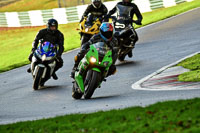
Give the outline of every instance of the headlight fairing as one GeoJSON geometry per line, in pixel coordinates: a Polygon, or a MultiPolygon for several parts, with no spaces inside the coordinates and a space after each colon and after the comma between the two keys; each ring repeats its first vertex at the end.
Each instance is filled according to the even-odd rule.
{"type": "Polygon", "coordinates": [[[90,60],[91,63],[96,63],[97,61],[97,59],[93,57],[91,57],[90,60]]]}
{"type": "Polygon", "coordinates": [[[89,30],[89,28],[87,28],[86,27],[85,32],[88,32],[89,30]]]}
{"type": "Polygon", "coordinates": [[[42,61],[45,61],[47,58],[46,54],[43,54],[42,57],[42,61]]]}

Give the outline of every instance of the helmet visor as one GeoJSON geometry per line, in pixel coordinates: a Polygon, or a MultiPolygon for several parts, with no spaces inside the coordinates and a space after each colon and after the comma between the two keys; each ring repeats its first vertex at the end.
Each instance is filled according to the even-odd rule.
{"type": "Polygon", "coordinates": [[[101,2],[100,1],[96,1],[92,3],[98,8],[101,6],[101,2]]]}
{"type": "Polygon", "coordinates": [[[113,34],[113,31],[109,31],[103,32],[101,29],[101,33],[105,38],[109,39],[112,38],[113,34]]]}
{"type": "Polygon", "coordinates": [[[50,30],[56,30],[58,28],[55,26],[50,26],[50,30]]]}

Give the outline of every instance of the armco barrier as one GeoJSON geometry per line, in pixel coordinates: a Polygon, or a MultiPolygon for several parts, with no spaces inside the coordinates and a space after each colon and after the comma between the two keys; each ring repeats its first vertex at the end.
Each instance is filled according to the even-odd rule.
{"type": "MultiPolygon", "coordinates": [[[[24,12],[0,12],[0,27],[15,27],[34,26],[40,26],[45,25],[48,19],[53,18],[57,19],[59,24],[65,24],[74,22],[78,22],[86,8],[87,8],[87,5],[83,5],[81,6],[66,8],[58,8],[46,10],[36,10],[24,12]]],[[[192,1],[193,0],[133,0],[133,1],[138,7],[142,13],[151,11],[158,8],[174,6],[179,3],[192,1]]],[[[112,1],[103,3],[107,6],[108,10],[110,10],[120,1],[112,1]]]]}

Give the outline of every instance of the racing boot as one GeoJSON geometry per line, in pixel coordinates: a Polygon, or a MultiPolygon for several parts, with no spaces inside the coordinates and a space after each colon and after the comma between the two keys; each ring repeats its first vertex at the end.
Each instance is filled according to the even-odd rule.
{"type": "Polygon", "coordinates": [[[58,78],[55,72],[53,72],[52,76],[54,80],[58,80],[58,78]]]}
{"type": "Polygon", "coordinates": [[[74,66],[71,73],[70,77],[74,79],[75,77],[75,73],[77,69],[77,68],[74,64],[74,66]]]}
{"type": "Polygon", "coordinates": [[[31,73],[31,69],[30,66],[27,70],[28,73],[31,73]]]}
{"type": "Polygon", "coordinates": [[[75,56],[74,61],[75,59],[75,63],[73,69],[72,67],[72,71],[70,77],[74,79],[75,77],[75,73],[77,70],[78,65],[80,61],[78,60],[78,56],[75,56]]]}
{"type": "Polygon", "coordinates": [[[106,77],[108,77],[115,74],[117,71],[116,66],[115,65],[111,65],[109,69],[108,73],[106,77]]]}
{"type": "Polygon", "coordinates": [[[130,58],[133,57],[132,49],[128,54],[129,59],[130,58]]]}

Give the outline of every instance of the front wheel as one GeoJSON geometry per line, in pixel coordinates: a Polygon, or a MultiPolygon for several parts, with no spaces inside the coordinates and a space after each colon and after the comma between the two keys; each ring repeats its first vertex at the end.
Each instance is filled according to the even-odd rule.
{"type": "Polygon", "coordinates": [[[87,87],[85,87],[84,98],[86,99],[90,99],[93,94],[95,90],[98,86],[101,78],[101,74],[99,72],[93,71],[92,70],[92,74],[91,78],[88,83],[87,87]]]}
{"type": "Polygon", "coordinates": [[[43,73],[44,69],[45,68],[39,67],[34,79],[33,86],[34,91],[35,90],[39,90],[38,89],[40,85],[43,73]]]}

